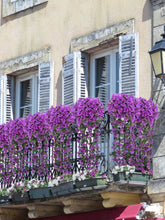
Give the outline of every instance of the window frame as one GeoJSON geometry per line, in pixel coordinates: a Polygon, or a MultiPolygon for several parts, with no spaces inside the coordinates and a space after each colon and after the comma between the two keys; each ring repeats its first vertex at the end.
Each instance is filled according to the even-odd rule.
{"type": "Polygon", "coordinates": [[[28,80],[32,80],[32,110],[31,114],[33,114],[37,112],[38,108],[38,71],[31,71],[31,72],[17,76],[15,78],[15,118],[20,118],[20,106],[21,90],[21,82],[28,80]]]}
{"type": "Polygon", "coordinates": [[[105,50],[101,50],[95,53],[92,53],[90,56],[90,75],[89,73],[90,81],[90,95],[91,97],[95,97],[96,80],[96,76],[95,61],[97,59],[106,56],[110,56],[110,70],[108,70],[108,71],[110,75],[110,83],[109,81],[110,87],[110,91],[109,98],[111,98],[112,94],[117,92],[116,91],[116,53],[119,52],[119,48],[115,47],[116,48],[109,48],[105,50]],[[113,83],[114,81],[115,83],[113,83]]]}

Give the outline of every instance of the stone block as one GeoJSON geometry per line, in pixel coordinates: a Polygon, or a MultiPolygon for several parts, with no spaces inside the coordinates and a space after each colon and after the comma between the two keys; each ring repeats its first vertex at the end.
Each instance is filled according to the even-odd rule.
{"type": "Polygon", "coordinates": [[[8,15],[13,14],[14,14],[16,10],[16,7],[15,9],[16,5],[16,2],[14,1],[10,2],[10,0],[3,0],[2,16],[3,17],[10,16],[8,15]]]}
{"type": "Polygon", "coordinates": [[[126,206],[128,205],[140,203],[140,198],[138,194],[130,193],[114,192],[103,192],[105,193],[101,193],[102,199],[103,197],[103,202],[102,202],[104,207],[107,208],[109,208],[117,206],[126,206]]]}
{"type": "Polygon", "coordinates": [[[18,0],[16,3],[16,12],[19,12],[28,8],[33,7],[33,0],[26,1],[18,0]]]}
{"type": "Polygon", "coordinates": [[[36,5],[38,5],[42,3],[48,2],[48,0],[33,0],[34,7],[36,5]]]}
{"type": "Polygon", "coordinates": [[[31,204],[32,205],[28,205],[27,207],[29,211],[28,213],[28,217],[32,219],[35,218],[41,218],[55,216],[62,215],[64,214],[63,210],[63,206],[53,205],[49,204],[51,205],[41,205],[43,204],[39,205],[31,204]]]}
{"type": "MultiPolygon", "coordinates": [[[[157,201],[161,201],[162,199],[165,195],[165,178],[163,179],[155,180],[151,180],[148,185],[147,192],[148,195],[150,196],[154,195],[152,196],[157,195],[155,196],[159,197],[159,193],[160,194],[160,198],[158,198],[157,197],[157,201]]],[[[164,202],[164,199],[163,200],[164,202]]]]}
{"type": "Polygon", "coordinates": [[[154,27],[157,26],[165,24],[165,4],[164,2],[164,6],[159,8],[158,9],[153,11],[153,25],[154,27]]]}
{"type": "Polygon", "coordinates": [[[158,134],[160,135],[153,136],[153,157],[160,157],[164,155],[165,155],[165,134],[158,134]]]}
{"type": "MultiPolygon", "coordinates": [[[[164,155],[160,157],[154,157],[153,160],[153,179],[156,179],[165,178],[165,155],[164,155]]],[[[165,192],[165,187],[164,190],[165,192]]]]}
{"type": "Polygon", "coordinates": [[[22,70],[34,67],[40,64],[40,63],[47,62],[50,60],[50,48],[45,48],[45,49],[31,53],[25,55],[20,57],[14,58],[16,59],[11,59],[11,60],[0,63],[0,72],[1,74],[6,73],[6,74],[15,72],[21,70],[22,72],[22,70]]]}
{"type": "Polygon", "coordinates": [[[155,136],[163,134],[164,136],[165,132],[165,109],[161,109],[163,110],[159,111],[159,116],[155,123],[155,127],[154,136],[152,137],[156,138],[158,137],[155,137],[155,136]]]}
{"type": "Polygon", "coordinates": [[[115,36],[119,36],[121,34],[126,34],[133,33],[134,25],[134,19],[129,19],[131,20],[124,21],[106,28],[91,33],[82,37],[76,38],[71,41],[71,51],[78,51],[83,49],[84,50],[88,50],[92,48],[97,47],[105,42],[106,42],[115,38],[115,36]]]}
{"type": "Polygon", "coordinates": [[[160,110],[165,109],[165,96],[164,91],[165,93],[164,88],[160,88],[159,90],[156,90],[152,92],[152,100],[155,101],[153,102],[157,104],[159,111],[162,111],[160,110]]]}
{"type": "Polygon", "coordinates": [[[96,210],[103,209],[102,202],[101,200],[97,200],[96,202],[96,200],[80,199],[67,199],[69,200],[65,200],[63,201],[64,207],[64,213],[67,214],[82,212],[84,212],[96,210]]]}
{"type": "Polygon", "coordinates": [[[49,0],[27,0],[29,1],[21,0],[3,0],[2,16],[5,17],[19,12],[27,9],[40,4],[43,3],[47,2],[49,0]]]}
{"type": "Polygon", "coordinates": [[[163,4],[165,3],[165,0],[151,0],[151,2],[153,6],[153,8],[154,10],[158,8],[163,4]]]}
{"type": "MultiPolygon", "coordinates": [[[[155,27],[153,29],[153,46],[155,43],[156,42],[162,39],[162,37],[160,36],[163,32],[164,34],[164,25],[163,25],[155,27]]],[[[165,16],[163,17],[164,19],[164,23],[165,25],[165,16]]]]}

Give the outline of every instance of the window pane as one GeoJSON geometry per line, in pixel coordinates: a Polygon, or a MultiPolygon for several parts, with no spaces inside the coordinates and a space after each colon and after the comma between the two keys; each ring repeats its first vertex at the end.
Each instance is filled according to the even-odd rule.
{"type": "Polygon", "coordinates": [[[20,97],[20,117],[25,117],[30,113],[32,112],[32,81],[30,78],[29,80],[23,81],[20,83],[20,94],[21,92],[20,97]]]}
{"type": "Polygon", "coordinates": [[[32,90],[31,85],[31,80],[27,80],[22,82],[21,83],[21,98],[20,107],[22,107],[28,105],[32,103],[31,94],[32,90]]]}
{"type": "Polygon", "coordinates": [[[107,103],[109,99],[109,95],[108,91],[110,90],[110,86],[106,86],[104,87],[96,88],[96,91],[98,95],[96,96],[99,97],[101,102],[103,103],[106,108],[107,104],[107,103]]]}
{"type": "Polygon", "coordinates": [[[110,68],[109,70],[110,64],[110,56],[106,56],[99,58],[95,60],[96,77],[95,90],[95,96],[100,98],[101,101],[104,105],[106,107],[108,99],[110,98],[110,68]]]}
{"type": "Polygon", "coordinates": [[[32,114],[32,108],[30,105],[29,107],[25,107],[21,109],[20,110],[20,117],[24,118],[27,117],[31,112],[32,114]]]}

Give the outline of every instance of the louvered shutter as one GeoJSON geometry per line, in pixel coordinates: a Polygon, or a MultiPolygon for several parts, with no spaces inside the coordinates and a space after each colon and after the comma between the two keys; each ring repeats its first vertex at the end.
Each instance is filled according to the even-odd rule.
{"type": "Polygon", "coordinates": [[[3,77],[4,79],[3,75],[0,75],[0,124],[4,123],[3,122],[3,114],[4,110],[3,95],[4,89],[3,86],[4,88],[3,84],[4,86],[3,77]]]}
{"type": "Polygon", "coordinates": [[[77,84],[76,82],[77,89],[77,93],[76,100],[78,100],[80,98],[86,98],[88,95],[88,90],[87,92],[88,88],[88,62],[89,58],[88,54],[81,52],[80,51],[80,55],[77,58],[77,63],[78,67],[76,72],[77,84]]]}
{"type": "Polygon", "coordinates": [[[71,54],[70,54],[63,57],[63,68],[62,73],[63,71],[62,88],[62,104],[67,105],[72,105],[76,100],[76,92],[75,88],[76,82],[76,57],[75,53],[71,54]]]}
{"type": "Polygon", "coordinates": [[[47,62],[45,63],[41,63],[39,66],[38,79],[39,77],[38,95],[38,111],[40,112],[44,112],[48,110],[51,106],[53,103],[53,80],[54,66],[53,62],[47,62]]]}
{"type": "Polygon", "coordinates": [[[67,55],[63,57],[63,80],[62,85],[63,89],[62,102],[64,105],[70,105],[72,106],[80,97],[83,98],[87,97],[88,91],[87,93],[87,89],[88,85],[87,86],[88,78],[88,55],[84,53],[78,52],[74,52],[74,53],[67,55]]]}
{"type": "Polygon", "coordinates": [[[119,75],[119,91],[120,93],[124,93],[129,95],[131,94],[135,96],[138,96],[138,34],[128,34],[130,35],[120,36],[119,39],[119,54],[120,58],[119,75]]]}
{"type": "Polygon", "coordinates": [[[9,121],[11,119],[13,119],[14,115],[14,80],[13,76],[7,75],[3,76],[5,77],[4,82],[4,92],[5,90],[4,96],[5,94],[4,103],[5,109],[6,109],[4,113],[5,123],[9,121]]]}

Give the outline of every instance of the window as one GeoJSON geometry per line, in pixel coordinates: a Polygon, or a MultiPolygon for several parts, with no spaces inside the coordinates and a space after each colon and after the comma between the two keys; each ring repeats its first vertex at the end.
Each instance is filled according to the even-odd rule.
{"type": "Polygon", "coordinates": [[[138,34],[131,34],[127,35],[119,36],[119,45],[116,45],[116,50],[111,47],[107,48],[106,51],[98,50],[96,54],[89,53],[83,52],[78,51],[63,57],[63,93],[62,100],[63,104],[72,105],[80,98],[84,98],[88,96],[99,97],[105,106],[113,93],[125,93],[129,95],[131,94],[137,96],[138,96],[138,34]]]}
{"type": "MultiPolygon", "coordinates": [[[[107,102],[113,93],[125,93],[129,95],[131,94],[137,96],[138,96],[138,34],[131,34],[127,35],[119,36],[119,43],[114,45],[109,46],[104,52],[99,46],[89,50],[89,49],[83,52],[79,51],[65,56],[63,58],[63,75],[62,77],[63,81],[62,85],[63,89],[62,102],[67,105],[72,105],[80,98],[84,98],[88,96],[99,97],[103,103],[106,108],[107,102]],[[96,51],[97,48],[97,53],[92,54],[92,51],[96,51]]],[[[110,136],[106,132],[101,134],[99,142],[99,149],[103,157],[101,165],[99,169],[105,171],[110,160],[110,153],[112,149],[108,147],[112,145],[113,137],[112,133],[110,136]]],[[[85,37],[85,42],[89,38],[85,37]]]]}
{"type": "Polygon", "coordinates": [[[32,72],[25,75],[26,74],[24,74],[15,78],[15,87],[16,85],[15,92],[15,118],[22,117],[27,117],[30,113],[33,114],[37,112],[38,108],[38,81],[37,72],[32,72]]]}
{"type": "Polygon", "coordinates": [[[91,56],[90,69],[90,96],[97,97],[99,97],[101,101],[104,105],[106,108],[107,104],[108,100],[109,100],[113,93],[118,93],[119,91],[119,54],[117,50],[109,50],[105,52],[100,52],[91,56]]]}
{"type": "MultiPolygon", "coordinates": [[[[46,62],[42,63],[35,67],[36,70],[25,72],[20,75],[17,73],[12,74],[8,75],[4,74],[5,75],[0,75],[0,120],[1,124],[7,122],[11,119],[22,117],[26,117],[29,113],[33,114],[37,112],[44,112],[48,110],[53,103],[53,82],[54,66],[53,62],[46,62]]],[[[20,70],[19,73],[20,74],[20,70]]]]}

